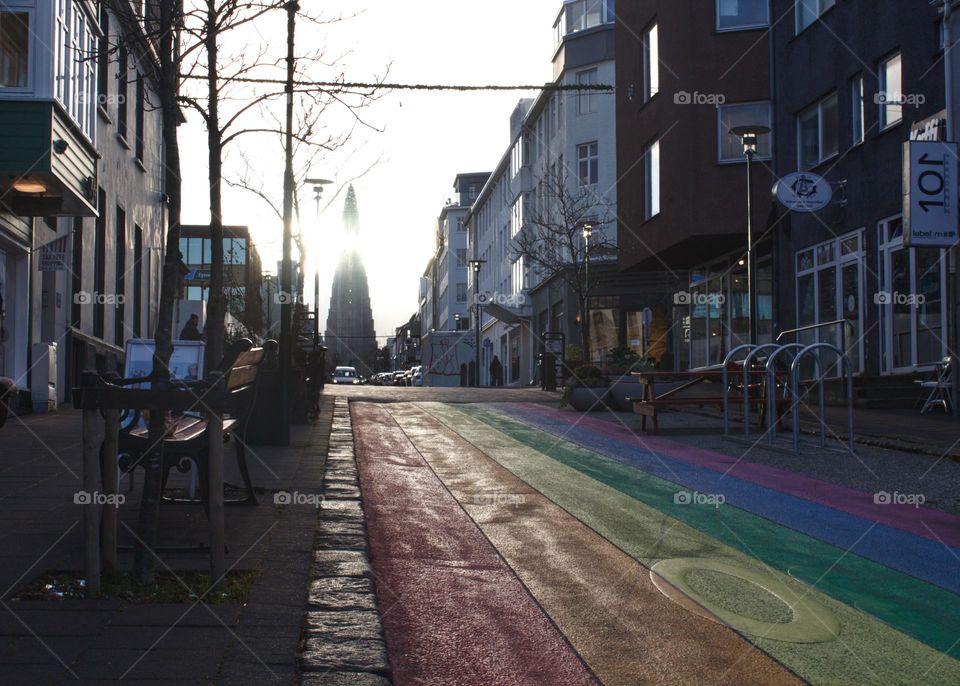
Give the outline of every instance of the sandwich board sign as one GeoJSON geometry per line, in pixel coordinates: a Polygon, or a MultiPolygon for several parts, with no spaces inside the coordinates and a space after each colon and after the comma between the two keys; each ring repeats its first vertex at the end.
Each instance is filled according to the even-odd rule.
{"type": "Polygon", "coordinates": [[[904,245],[914,247],[949,248],[958,242],[958,210],[957,205],[958,163],[958,147],[956,143],[914,140],[904,143],[903,156],[903,191],[904,245]]]}

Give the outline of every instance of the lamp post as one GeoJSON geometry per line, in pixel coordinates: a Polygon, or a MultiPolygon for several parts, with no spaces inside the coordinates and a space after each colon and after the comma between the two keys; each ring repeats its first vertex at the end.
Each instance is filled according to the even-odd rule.
{"type": "Polygon", "coordinates": [[[475,386],[480,388],[480,344],[481,308],[479,296],[479,279],[481,267],[486,261],[474,259],[468,262],[473,271],[474,287],[474,297],[476,338],[475,361],[475,386]]]}
{"type": "Polygon", "coordinates": [[[589,292],[590,288],[589,279],[589,262],[590,240],[592,235],[593,227],[591,223],[584,223],[582,229],[585,247],[584,260],[585,277],[584,284],[584,325],[583,330],[586,334],[584,342],[585,348],[584,353],[587,362],[593,361],[590,359],[589,342],[590,323],[589,316],[589,292]]]}
{"type": "Polygon", "coordinates": [[[771,128],[761,125],[733,127],[731,133],[741,139],[746,159],[747,181],[747,251],[746,255],[748,326],[748,343],[755,344],[757,340],[757,323],[756,300],[755,267],[753,257],[753,233],[752,210],[753,199],[752,184],[752,166],[753,158],[757,154],[760,136],[771,132],[771,128]]]}
{"type": "Polygon", "coordinates": [[[461,315],[459,314],[455,314],[454,317],[455,318],[456,330],[459,331],[461,330],[461,315]]]}
{"type": "MultiPolygon", "coordinates": [[[[314,351],[319,347],[319,304],[320,290],[319,257],[319,247],[315,259],[314,298],[314,351]]],[[[316,218],[319,225],[320,211],[320,203],[324,186],[333,182],[323,178],[307,178],[306,183],[313,186],[314,197],[316,204],[316,218]]]]}
{"type": "Polygon", "coordinates": [[[285,88],[286,102],[284,142],[285,164],[283,190],[283,227],[281,277],[281,327],[279,352],[280,356],[281,414],[280,441],[281,445],[289,445],[290,435],[290,396],[292,356],[291,316],[292,312],[292,270],[291,255],[294,187],[293,156],[293,108],[295,61],[295,32],[296,14],[299,8],[296,0],[291,0],[287,5],[287,35],[286,80],[285,88]]]}

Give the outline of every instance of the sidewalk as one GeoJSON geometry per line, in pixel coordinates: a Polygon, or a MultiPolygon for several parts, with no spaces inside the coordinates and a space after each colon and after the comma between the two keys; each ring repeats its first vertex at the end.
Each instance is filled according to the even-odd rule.
{"type": "MultiPolygon", "coordinates": [[[[325,397],[320,422],[294,427],[290,448],[252,446],[247,455],[254,484],[263,489],[258,506],[227,507],[227,567],[257,572],[247,605],[131,604],[114,600],[10,601],[21,586],[47,571],[83,569],[81,508],[73,503],[73,494],[81,488],[80,413],[70,410],[11,419],[0,433],[0,660],[4,683],[105,683],[120,679],[144,679],[154,683],[296,683],[297,662],[319,511],[314,507],[278,507],[272,497],[279,490],[321,494],[334,402],[325,397]]],[[[164,503],[161,507],[160,545],[197,546],[196,552],[165,552],[157,569],[206,571],[208,565],[206,520],[198,504],[164,503]]],[[[122,548],[133,544],[143,473],[136,473],[136,487],[128,493],[126,479],[120,489],[129,498],[120,511],[120,567],[130,569],[133,552],[122,548]]],[[[231,446],[226,451],[226,480],[239,483],[231,446]]],[[[184,477],[173,473],[170,483],[185,486],[184,477]]]]}

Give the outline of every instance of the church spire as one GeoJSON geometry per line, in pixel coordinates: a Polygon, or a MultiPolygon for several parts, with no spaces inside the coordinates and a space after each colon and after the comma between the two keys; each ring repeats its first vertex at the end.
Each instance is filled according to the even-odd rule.
{"type": "Polygon", "coordinates": [[[348,188],[344,207],[343,218],[343,225],[348,234],[355,236],[359,234],[359,215],[356,196],[354,188],[351,184],[348,188]]]}

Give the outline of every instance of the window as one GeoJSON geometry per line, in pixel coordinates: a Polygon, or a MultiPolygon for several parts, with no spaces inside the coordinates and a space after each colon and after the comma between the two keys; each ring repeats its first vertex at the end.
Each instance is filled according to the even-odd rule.
{"type": "Polygon", "coordinates": [[[125,212],[119,205],[116,209],[116,231],[115,280],[115,294],[117,295],[114,322],[114,340],[117,345],[122,347],[125,337],[125,314],[126,254],[127,250],[126,235],[126,221],[125,212]]]}
{"type": "Polygon", "coordinates": [[[836,0],[796,0],[795,6],[796,18],[796,32],[798,34],[813,23],[824,13],[829,9],[834,6],[836,0]]]}
{"type": "MultiPolygon", "coordinates": [[[[579,92],[578,99],[578,114],[583,115],[593,113],[598,110],[598,93],[595,91],[586,90],[579,92]]],[[[598,85],[598,68],[593,68],[577,73],[577,81],[578,85],[598,85]]]]}
{"type": "Polygon", "coordinates": [[[457,264],[457,268],[466,268],[468,265],[467,252],[467,248],[458,248],[456,251],[457,264]]]}
{"type": "Polygon", "coordinates": [[[860,75],[851,80],[851,120],[852,144],[856,145],[864,142],[865,128],[864,82],[864,77],[860,75]]]}
{"type": "Polygon", "coordinates": [[[457,232],[462,232],[466,231],[466,227],[464,223],[463,218],[458,218],[457,221],[457,232]]]}
{"type": "Polygon", "coordinates": [[[514,295],[518,295],[528,287],[527,278],[527,272],[525,268],[524,258],[521,256],[512,264],[512,292],[514,295]]]}
{"type": "Polygon", "coordinates": [[[142,228],[138,225],[134,225],[134,248],[133,285],[133,335],[140,338],[143,334],[142,329],[142,316],[144,307],[142,302],[143,270],[143,233],[142,228]]]}
{"type": "Polygon", "coordinates": [[[125,45],[121,44],[118,51],[118,63],[117,68],[118,72],[117,115],[117,130],[119,135],[125,138],[128,130],[127,111],[128,73],[128,51],[125,45]]]}
{"type": "Polygon", "coordinates": [[[524,221],[524,203],[526,198],[526,194],[521,194],[513,204],[511,214],[511,224],[510,235],[511,239],[515,238],[523,227],[524,221]]]}
{"type": "MultiPolygon", "coordinates": [[[[242,265],[246,264],[246,239],[242,238],[223,238],[223,260],[225,265],[242,265]]],[[[210,242],[205,240],[204,248],[207,252],[210,242]]]]}
{"type": "Polygon", "coordinates": [[[566,35],[614,21],[615,16],[614,9],[614,0],[575,0],[566,4],[565,11],[565,25],[562,32],[558,32],[557,39],[561,39],[562,35],[566,35]]]}
{"type": "Polygon", "coordinates": [[[880,67],[880,89],[877,97],[877,101],[880,107],[880,130],[899,124],[903,118],[902,63],[902,55],[898,53],[882,63],[880,67]]]}
{"type": "Polygon", "coordinates": [[[801,169],[812,169],[839,152],[839,125],[838,98],[836,92],[798,115],[798,150],[801,169]]]}
{"type": "Polygon", "coordinates": [[[598,145],[597,141],[577,146],[578,160],[578,174],[581,186],[586,186],[598,184],[599,168],[598,145]]]}
{"type": "Polygon", "coordinates": [[[13,88],[26,89],[29,85],[29,51],[30,19],[29,12],[18,12],[2,11],[0,15],[0,88],[13,88]]]}
{"type": "Polygon", "coordinates": [[[717,22],[716,26],[718,31],[730,31],[766,27],[769,23],[768,0],[717,0],[716,4],[717,10],[717,22]]]}
{"type": "Polygon", "coordinates": [[[107,9],[106,3],[101,3],[99,16],[100,30],[102,34],[97,54],[98,60],[97,85],[98,104],[102,110],[108,101],[109,91],[109,57],[110,53],[109,30],[109,15],[107,9]]]}
{"type": "Polygon", "coordinates": [[[658,140],[647,147],[644,153],[645,175],[645,219],[650,219],[660,213],[661,206],[660,181],[660,144],[658,140]]]}
{"type": "Polygon", "coordinates": [[[659,36],[658,27],[655,23],[644,35],[643,42],[644,93],[644,102],[646,102],[659,92],[659,36]]]}
{"type": "Polygon", "coordinates": [[[107,211],[107,196],[103,188],[98,188],[98,208],[99,214],[95,221],[93,278],[94,282],[93,305],[93,335],[102,339],[104,335],[105,321],[105,312],[104,301],[101,296],[105,291],[106,233],[107,211]]]}
{"type": "Polygon", "coordinates": [[[83,253],[83,217],[75,217],[73,221],[72,264],[72,273],[71,271],[73,300],[71,311],[71,325],[80,329],[82,312],[81,303],[77,295],[83,290],[82,283],[84,258],[83,253]]]}
{"type": "MultiPolygon", "coordinates": [[[[731,132],[735,127],[750,125],[761,125],[771,128],[771,109],[768,102],[724,105],[718,108],[718,145],[719,149],[718,158],[721,162],[745,161],[742,141],[731,132]]],[[[759,137],[757,157],[770,159],[771,155],[771,134],[767,133],[759,137]]]]}
{"type": "Polygon", "coordinates": [[[54,60],[55,74],[54,95],[71,118],[90,141],[95,140],[95,128],[94,115],[96,107],[97,63],[91,56],[98,55],[99,46],[96,32],[79,1],[57,0],[56,5],[54,60]]]}
{"type": "Polygon", "coordinates": [[[467,302],[467,283],[461,282],[456,284],[456,298],[458,303],[463,303],[467,302]]]}
{"type": "Polygon", "coordinates": [[[135,151],[136,159],[142,163],[144,155],[144,128],[145,106],[145,96],[144,81],[143,77],[138,74],[136,82],[136,94],[135,131],[135,151]]]}

